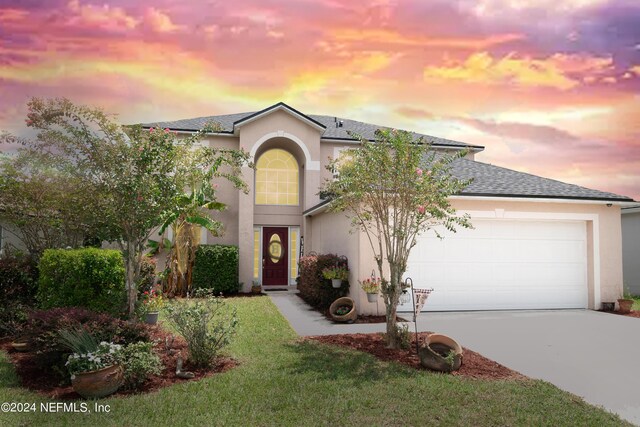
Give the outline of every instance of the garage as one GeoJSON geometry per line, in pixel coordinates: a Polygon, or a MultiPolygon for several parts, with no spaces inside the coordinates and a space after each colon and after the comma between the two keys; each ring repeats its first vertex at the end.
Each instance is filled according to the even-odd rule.
{"type": "MultiPolygon", "coordinates": [[[[455,233],[444,232],[445,239],[439,240],[432,231],[422,235],[411,253],[405,277],[412,277],[415,288],[434,288],[433,292],[422,311],[504,310],[517,309],[542,309],[587,308],[588,303],[587,268],[587,227],[585,221],[517,220],[509,219],[472,219],[474,229],[462,229],[455,233]]],[[[399,311],[410,311],[410,303],[399,307],[399,311]]]]}

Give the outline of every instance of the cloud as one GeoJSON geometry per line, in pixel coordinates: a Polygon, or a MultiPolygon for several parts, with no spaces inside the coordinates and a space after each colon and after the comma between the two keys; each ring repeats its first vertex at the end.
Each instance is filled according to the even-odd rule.
{"type": "Polygon", "coordinates": [[[69,18],[69,23],[84,26],[91,27],[95,26],[107,29],[133,29],[139,24],[139,20],[130,15],[121,7],[112,7],[107,4],[99,6],[88,4],[81,4],[79,0],[72,0],[66,5],[72,14],[69,18]]]}
{"type": "Polygon", "coordinates": [[[543,10],[549,13],[564,13],[569,14],[574,13],[578,10],[598,6],[607,2],[609,0],[512,0],[480,0],[473,2],[472,9],[476,15],[483,17],[509,14],[534,10],[543,10]]]}
{"type": "Polygon", "coordinates": [[[404,117],[409,119],[424,120],[430,120],[436,118],[434,114],[428,111],[422,109],[405,106],[397,108],[394,112],[404,117]]]}
{"type": "Polygon", "coordinates": [[[512,84],[525,87],[546,87],[564,90],[572,89],[580,84],[580,80],[575,77],[589,73],[597,75],[610,71],[612,67],[612,59],[577,55],[556,54],[543,59],[534,59],[528,56],[518,57],[514,52],[501,58],[494,58],[489,52],[479,52],[471,55],[464,62],[445,66],[427,66],[424,70],[424,80],[458,80],[473,83],[496,84],[512,84]]]}
{"type": "Polygon", "coordinates": [[[485,49],[489,47],[522,39],[522,35],[513,33],[493,35],[475,38],[471,37],[442,37],[413,34],[407,34],[400,31],[385,29],[368,29],[340,28],[330,31],[329,37],[340,42],[361,42],[365,41],[369,44],[377,44],[394,45],[418,47],[425,47],[477,49],[485,49]]]}
{"type": "Polygon", "coordinates": [[[472,118],[460,118],[453,118],[460,122],[473,127],[483,132],[495,135],[500,137],[530,141],[534,141],[546,145],[573,143],[580,140],[579,138],[566,131],[551,126],[537,125],[514,122],[501,122],[489,120],[483,120],[472,118]]]}
{"type": "Polygon", "coordinates": [[[25,19],[29,15],[29,11],[20,9],[6,8],[8,9],[0,9],[0,23],[6,23],[10,22],[21,21],[25,19]]]}
{"type": "Polygon", "coordinates": [[[162,33],[166,33],[173,32],[179,30],[184,27],[179,25],[174,24],[169,16],[161,11],[153,7],[148,7],[146,10],[144,17],[144,22],[150,26],[155,32],[162,33]]]}

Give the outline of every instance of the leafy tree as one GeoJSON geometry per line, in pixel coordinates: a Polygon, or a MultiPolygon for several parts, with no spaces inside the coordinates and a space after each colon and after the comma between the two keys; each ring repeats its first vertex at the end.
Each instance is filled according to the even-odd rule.
{"type": "Polygon", "coordinates": [[[81,246],[90,232],[84,210],[74,209],[77,202],[84,199],[87,195],[83,186],[73,177],[53,167],[49,159],[31,155],[21,149],[16,155],[0,157],[0,209],[5,220],[16,227],[17,233],[11,228],[6,229],[21,240],[28,252],[37,259],[46,248],[76,247],[81,246]]]}
{"type": "Polygon", "coordinates": [[[191,289],[191,280],[196,250],[200,243],[201,229],[205,228],[215,237],[223,234],[223,224],[211,215],[211,211],[223,211],[227,205],[217,200],[216,193],[217,184],[212,183],[213,178],[225,178],[237,189],[248,192],[248,186],[240,177],[240,167],[249,160],[243,152],[232,150],[218,150],[206,147],[201,147],[186,154],[185,163],[190,167],[185,170],[186,182],[185,192],[177,197],[160,230],[161,236],[169,226],[173,231],[173,242],[166,244],[152,241],[151,246],[170,248],[168,259],[168,273],[165,292],[175,295],[186,295],[191,289]]]}
{"type": "Polygon", "coordinates": [[[451,175],[450,166],[452,161],[465,155],[466,151],[449,154],[434,151],[422,138],[414,142],[411,133],[395,130],[377,130],[375,143],[357,136],[361,146],[344,152],[343,157],[332,162],[327,167],[338,174],[334,179],[325,181],[321,193],[331,198],[329,209],[338,212],[344,212],[351,218],[353,228],[362,230],[366,235],[373,251],[382,282],[381,291],[386,308],[387,328],[387,347],[399,348],[398,329],[396,323],[397,306],[402,289],[402,277],[405,272],[409,256],[418,236],[428,230],[433,230],[442,238],[435,226],[444,226],[447,230],[455,232],[457,226],[471,227],[468,216],[458,216],[449,202],[448,197],[462,191],[470,182],[457,179],[451,175]]]}
{"type": "MultiPolygon", "coordinates": [[[[87,223],[100,239],[115,242],[121,249],[125,258],[128,305],[129,314],[133,315],[137,296],[136,287],[140,274],[141,259],[144,246],[154,229],[162,225],[174,210],[174,204],[187,185],[193,163],[189,153],[211,128],[210,126],[185,138],[179,138],[167,129],[144,129],[140,126],[121,126],[100,109],[75,105],[67,99],[42,100],[34,97],[28,104],[29,109],[27,125],[39,131],[34,141],[4,135],[5,141],[22,143],[26,156],[49,159],[50,164],[74,179],[84,190],[85,197],[70,205],[72,209],[81,210],[90,214],[87,223]]],[[[213,150],[204,158],[213,163],[221,153],[213,150]]],[[[245,159],[247,154],[233,154],[238,159],[245,159]]]]}

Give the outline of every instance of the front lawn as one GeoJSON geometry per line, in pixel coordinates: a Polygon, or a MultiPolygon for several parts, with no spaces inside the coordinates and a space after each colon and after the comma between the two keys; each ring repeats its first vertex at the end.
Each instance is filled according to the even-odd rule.
{"type": "MultiPolygon", "coordinates": [[[[105,399],[98,402],[110,405],[110,412],[99,414],[60,413],[0,414],[0,426],[23,425],[125,425],[129,426],[200,425],[248,426],[255,425],[302,426],[325,425],[337,426],[386,425],[594,425],[625,425],[620,419],[542,381],[483,381],[418,371],[401,365],[379,361],[371,355],[312,342],[299,342],[294,332],[267,297],[228,299],[229,304],[237,308],[240,321],[239,333],[227,351],[241,363],[237,368],[202,380],[173,386],[151,394],[105,399]]],[[[0,401],[5,402],[39,402],[45,400],[19,387],[15,374],[3,353],[0,362],[0,401]]]]}
{"type": "Polygon", "coordinates": [[[634,303],[632,307],[632,310],[635,311],[640,311],[640,296],[635,296],[633,297],[634,303]]]}

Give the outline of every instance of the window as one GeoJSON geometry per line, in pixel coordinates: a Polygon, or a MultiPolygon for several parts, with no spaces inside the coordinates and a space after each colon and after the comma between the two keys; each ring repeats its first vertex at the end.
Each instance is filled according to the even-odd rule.
{"type": "Polygon", "coordinates": [[[295,206],[299,205],[299,169],[298,164],[293,155],[281,149],[273,149],[266,152],[258,159],[257,164],[255,194],[256,192],[256,204],[261,205],[282,205],[295,206]]]}

